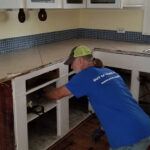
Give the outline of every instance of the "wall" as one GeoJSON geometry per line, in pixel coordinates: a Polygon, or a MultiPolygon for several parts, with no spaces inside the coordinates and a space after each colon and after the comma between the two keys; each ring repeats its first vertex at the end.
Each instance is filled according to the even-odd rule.
{"type": "Polygon", "coordinates": [[[22,36],[44,33],[69,29],[80,28],[100,29],[111,30],[117,30],[118,27],[124,27],[126,31],[129,31],[142,32],[143,21],[143,17],[144,13],[143,10],[113,10],[107,9],[103,10],[93,9],[83,9],[81,10],[47,10],[48,16],[48,17],[47,21],[43,22],[39,21],[38,17],[37,19],[38,14],[38,10],[31,11],[27,11],[26,13],[27,15],[27,19],[25,23],[21,24],[17,19],[18,11],[6,11],[0,12],[0,39],[22,36]]]}
{"type": "Polygon", "coordinates": [[[129,31],[142,32],[143,22],[144,10],[138,9],[132,9],[116,10],[104,9],[106,10],[90,9],[80,10],[80,28],[100,29],[109,30],[116,30],[120,27],[122,27],[127,31],[129,31]]]}
{"type": "Polygon", "coordinates": [[[38,16],[38,10],[31,11],[27,11],[26,13],[27,15],[27,19],[25,23],[20,23],[17,18],[18,16],[18,10],[14,11],[6,11],[0,12],[0,39],[3,39],[13,37],[23,36],[27,35],[31,35],[40,33],[44,33],[48,32],[64,30],[69,29],[79,28],[79,10],[47,10],[48,17],[46,21],[44,22],[39,21],[38,16]]]}

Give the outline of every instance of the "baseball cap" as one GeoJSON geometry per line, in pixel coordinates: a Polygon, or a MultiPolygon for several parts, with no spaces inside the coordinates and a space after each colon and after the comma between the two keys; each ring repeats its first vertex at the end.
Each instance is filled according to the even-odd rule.
{"type": "Polygon", "coordinates": [[[65,65],[69,65],[73,62],[75,58],[88,55],[92,55],[92,51],[86,46],[82,45],[78,46],[77,46],[73,48],[70,54],[68,59],[64,62],[65,65]]]}

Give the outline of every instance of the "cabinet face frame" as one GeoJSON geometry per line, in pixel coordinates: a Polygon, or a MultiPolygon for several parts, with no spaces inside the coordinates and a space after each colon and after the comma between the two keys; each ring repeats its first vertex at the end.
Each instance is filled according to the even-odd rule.
{"type": "Polygon", "coordinates": [[[23,5],[24,0],[10,0],[12,1],[8,0],[0,0],[0,9],[14,9],[23,8],[22,3],[23,5]]]}
{"type": "Polygon", "coordinates": [[[86,0],[83,0],[83,3],[79,4],[73,3],[67,3],[67,0],[63,0],[63,8],[71,9],[72,8],[77,8],[75,9],[80,8],[86,8],[86,0]]]}
{"type": "MultiPolygon", "coordinates": [[[[52,70],[59,69],[59,78],[57,82],[57,86],[60,86],[65,84],[68,80],[67,76],[68,68],[61,63],[57,63],[38,70],[33,71],[27,74],[17,77],[16,78],[12,80],[13,94],[13,98],[14,118],[14,126],[15,136],[16,150],[28,150],[28,137],[27,126],[28,122],[27,118],[27,114],[26,101],[27,103],[26,94],[27,96],[26,87],[26,80],[42,74],[46,72],[48,72],[52,70]]],[[[68,103],[67,98],[63,98],[63,100],[58,101],[57,104],[56,109],[57,107],[57,136],[62,136],[67,133],[68,129],[69,128],[67,124],[68,124],[67,119],[68,121],[68,111],[67,106],[68,108],[67,101],[68,103]],[[66,110],[65,112],[63,111],[66,110]]]]}
{"type": "Polygon", "coordinates": [[[106,66],[114,67],[119,68],[130,70],[131,70],[131,93],[132,93],[134,98],[138,101],[139,97],[139,73],[141,72],[145,72],[150,73],[150,65],[149,67],[150,61],[150,57],[146,56],[137,56],[125,54],[112,53],[108,52],[94,51],[94,53],[93,53],[95,58],[98,58],[102,60],[106,66]]]}
{"type": "MultiPolygon", "coordinates": [[[[27,8],[32,8],[30,9],[35,8],[35,9],[38,8],[36,9],[41,8],[48,8],[46,9],[50,8],[48,9],[58,8],[62,8],[62,0],[54,0],[54,3],[48,2],[32,2],[32,0],[27,0],[27,8]]],[[[42,1],[44,0],[40,0],[42,1]]]]}
{"type": "MultiPolygon", "coordinates": [[[[27,124],[28,126],[28,118],[26,105],[27,103],[27,97],[28,91],[26,91],[26,80],[30,79],[34,77],[38,76],[50,71],[57,69],[59,69],[59,77],[56,82],[56,87],[60,87],[68,82],[68,75],[69,75],[75,72],[70,72],[70,74],[68,74],[69,70],[68,66],[61,62],[62,63],[53,64],[37,70],[35,70],[27,74],[17,77],[16,78],[12,80],[13,95],[14,121],[14,126],[15,136],[16,150],[29,150],[28,131],[27,124]]],[[[72,129],[84,120],[89,116],[91,116],[89,112],[86,117],[82,118],[74,127],[70,128],[69,127],[69,98],[70,96],[67,97],[65,97],[60,100],[56,101],[56,105],[57,127],[57,139],[52,142],[49,146],[53,145],[56,142],[69,132],[72,129]]],[[[45,82],[44,84],[39,86],[38,88],[45,86],[45,82]]],[[[48,148],[49,147],[45,148],[48,149],[48,148]]]]}
{"type": "Polygon", "coordinates": [[[87,0],[87,8],[122,8],[123,6],[123,1],[121,0],[115,0],[115,3],[113,4],[103,4],[101,3],[102,4],[98,3],[95,4],[91,3],[91,0],[87,0]]]}

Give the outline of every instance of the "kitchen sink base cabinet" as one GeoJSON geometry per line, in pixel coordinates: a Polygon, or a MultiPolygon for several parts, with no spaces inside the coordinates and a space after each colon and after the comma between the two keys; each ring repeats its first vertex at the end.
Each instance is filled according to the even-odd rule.
{"type": "Polygon", "coordinates": [[[90,109],[88,101],[86,103],[86,112],[84,112],[84,106],[81,107],[80,110],[78,108],[72,109],[71,101],[70,100],[72,96],[65,97],[60,100],[54,101],[46,99],[42,96],[43,92],[51,89],[52,88],[59,87],[67,83],[70,75],[68,66],[64,65],[61,61],[55,64],[51,64],[41,68],[36,69],[32,71],[14,78],[7,82],[0,84],[0,123],[1,121],[0,130],[0,149],[5,150],[46,150],[65,135],[71,130],[88,117],[92,113],[89,113],[90,109]],[[76,116],[76,114],[82,114],[80,117],[76,116]],[[33,110],[34,106],[38,109],[33,110]],[[39,112],[39,109],[44,110],[39,112]]]}

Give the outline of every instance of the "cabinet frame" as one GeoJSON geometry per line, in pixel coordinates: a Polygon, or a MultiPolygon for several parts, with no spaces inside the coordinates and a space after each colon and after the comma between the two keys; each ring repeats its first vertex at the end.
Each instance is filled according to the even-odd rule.
{"type": "Polygon", "coordinates": [[[55,2],[53,3],[49,2],[51,3],[45,2],[32,2],[32,0],[27,0],[27,8],[32,8],[30,9],[35,8],[33,9],[43,8],[51,9],[55,8],[53,9],[58,8],[62,8],[62,0],[55,0],[55,2]]]}
{"type": "Polygon", "coordinates": [[[86,8],[86,0],[83,0],[83,3],[81,4],[77,4],[73,3],[71,4],[72,3],[67,3],[67,0],[63,0],[63,8],[71,9],[74,8],[78,9],[79,8],[86,8]]]}
{"type": "Polygon", "coordinates": [[[140,85],[139,76],[140,72],[145,72],[150,73],[150,65],[149,67],[150,61],[150,57],[148,56],[137,56],[125,54],[121,54],[108,52],[104,52],[96,50],[95,52],[94,50],[94,57],[97,58],[102,59],[102,60],[106,66],[114,67],[124,69],[131,70],[131,93],[132,93],[134,98],[138,101],[139,97],[139,91],[140,85]]]}
{"type": "Polygon", "coordinates": [[[0,9],[15,9],[24,8],[25,6],[25,2],[27,1],[23,0],[11,0],[11,3],[10,0],[0,0],[0,9]]]}
{"type": "Polygon", "coordinates": [[[92,5],[91,0],[87,0],[87,8],[122,8],[123,6],[123,1],[121,0],[116,0],[115,4],[104,4],[100,3],[99,5],[99,3],[93,4],[92,5]]]}
{"type": "MultiPolygon", "coordinates": [[[[28,122],[27,117],[27,113],[26,100],[27,102],[26,95],[27,95],[26,88],[26,80],[44,73],[45,72],[46,72],[59,68],[60,76],[57,82],[56,83],[56,87],[63,85],[68,81],[68,78],[66,73],[68,72],[68,68],[64,65],[61,63],[56,63],[58,64],[48,66],[39,70],[34,71],[25,75],[20,76],[12,80],[13,94],[13,98],[14,118],[14,128],[15,134],[16,150],[28,150],[28,139],[27,126],[28,122]]],[[[68,117],[69,119],[68,112],[68,98],[66,97],[61,100],[56,101],[57,119],[57,134],[58,138],[57,140],[68,132],[69,128],[68,117]]],[[[53,141],[55,142],[51,144],[53,144],[57,141],[53,141]]]]}

